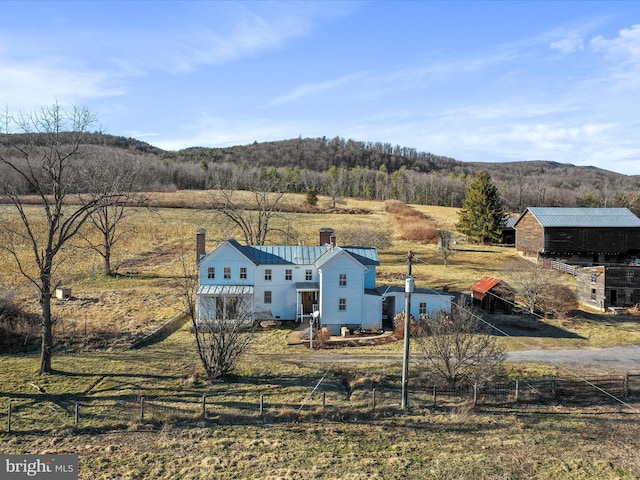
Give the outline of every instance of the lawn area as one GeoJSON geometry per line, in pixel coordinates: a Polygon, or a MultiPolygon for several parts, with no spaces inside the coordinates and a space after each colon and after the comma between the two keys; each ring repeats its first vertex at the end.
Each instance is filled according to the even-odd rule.
{"type": "MultiPolygon", "coordinates": [[[[285,339],[291,325],[251,331],[252,345],[231,379],[223,383],[206,382],[188,325],[154,344],[136,349],[114,348],[115,342],[96,350],[87,346],[89,338],[116,335],[132,338],[148,333],[183,309],[174,281],[183,256],[193,259],[196,227],[207,227],[208,250],[218,245],[226,232],[206,211],[166,207],[205,201],[204,195],[179,192],[156,196],[158,208],[129,217],[136,230],[118,246],[115,260],[120,276],[104,277],[97,257],[74,250],[57,272],[59,282],[72,289],[72,300],[53,302],[57,336],[64,341],[53,357],[54,375],[38,376],[38,353],[0,355],[0,453],[79,453],[81,479],[198,479],[202,478],[329,479],[556,479],[640,479],[640,406],[593,402],[575,407],[556,403],[471,405],[455,398],[443,399],[434,407],[431,387],[421,375],[419,363],[411,363],[411,409],[400,412],[401,366],[398,362],[371,361],[371,357],[399,356],[404,343],[310,351],[306,346],[287,346],[285,339]],[[330,357],[346,353],[357,358],[345,364],[330,357]],[[12,413],[12,433],[7,433],[9,405],[12,413]]],[[[380,251],[379,283],[403,285],[408,250],[414,251],[416,286],[468,293],[471,285],[485,275],[502,276],[509,261],[517,260],[513,249],[499,246],[458,245],[449,265],[443,266],[434,245],[395,240],[390,248],[380,251]]],[[[564,320],[538,320],[518,315],[485,319],[510,335],[502,339],[509,350],[611,346],[640,343],[640,321],[637,317],[584,313],[564,320]]],[[[293,214],[304,244],[315,244],[319,227],[334,227],[340,242],[340,229],[357,224],[393,228],[381,202],[342,201],[339,208],[369,211],[361,214],[293,214]]],[[[37,300],[19,278],[9,258],[0,254],[0,283],[15,290],[20,303],[37,312],[37,300]]],[[[507,366],[506,379],[548,377],[559,373],[555,366],[521,364],[507,366]]],[[[455,227],[456,210],[443,207],[418,208],[446,229],[455,227]]],[[[302,196],[291,196],[290,203],[301,202],[302,196]]]]}
{"type": "Polygon", "coordinates": [[[0,453],[79,453],[81,479],[143,478],[171,479],[175,478],[368,479],[434,478],[527,479],[631,479],[640,476],[640,417],[630,409],[611,404],[574,406],[511,404],[487,409],[453,401],[433,409],[428,392],[420,393],[419,383],[412,383],[415,401],[405,415],[398,410],[400,366],[395,364],[354,363],[347,365],[314,362],[305,347],[286,347],[282,328],[256,332],[253,347],[230,382],[210,385],[202,379],[189,330],[184,328],[158,343],[137,350],[68,353],[54,356],[55,375],[37,376],[37,355],[0,355],[0,406],[5,420],[9,400],[13,410],[13,434],[6,433],[6,423],[0,426],[0,453]],[[299,362],[278,362],[263,353],[300,355],[299,362]],[[79,431],[73,430],[75,401],[80,403],[79,431]],[[372,388],[378,389],[378,406],[372,410],[372,388]],[[207,395],[206,416],[201,416],[201,395],[207,395]],[[257,411],[261,394],[264,400],[264,418],[257,411]],[[140,418],[142,395],[146,400],[144,418],[140,418]],[[311,395],[321,378],[321,386],[311,395]]]}

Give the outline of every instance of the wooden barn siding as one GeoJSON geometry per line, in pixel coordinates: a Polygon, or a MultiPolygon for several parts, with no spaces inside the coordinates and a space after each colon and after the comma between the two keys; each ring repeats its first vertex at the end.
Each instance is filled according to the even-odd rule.
{"type": "Polygon", "coordinates": [[[605,282],[604,267],[596,269],[584,269],[579,272],[576,278],[576,284],[577,298],[579,303],[595,307],[604,309],[608,307],[605,301],[605,282]],[[596,289],[596,294],[595,299],[592,299],[592,289],[596,289]],[[596,273],[595,283],[592,283],[592,273],[596,273]]]}
{"type": "Polygon", "coordinates": [[[594,227],[584,228],[555,227],[544,229],[544,252],[555,253],[564,253],[591,252],[606,254],[625,253],[630,250],[640,248],[640,228],[598,228],[594,227]]]}
{"type": "Polygon", "coordinates": [[[615,295],[616,299],[615,306],[632,306],[640,303],[640,267],[601,267],[597,269],[584,269],[578,275],[576,282],[578,301],[583,304],[590,305],[600,308],[606,308],[610,306],[614,306],[611,301],[612,291],[616,291],[615,295]],[[601,272],[596,278],[596,283],[591,283],[592,272],[601,272]],[[591,289],[596,288],[596,300],[591,299],[591,289]],[[627,277],[627,272],[633,272],[633,277],[627,277]]]}
{"type": "Polygon", "coordinates": [[[544,229],[533,215],[528,210],[518,222],[516,230],[516,250],[522,253],[526,256],[535,256],[544,248],[544,229]]]}

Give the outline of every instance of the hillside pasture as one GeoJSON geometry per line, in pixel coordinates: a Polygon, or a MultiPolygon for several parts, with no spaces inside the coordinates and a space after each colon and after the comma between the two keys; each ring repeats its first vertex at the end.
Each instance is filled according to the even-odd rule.
{"type": "MultiPolygon", "coordinates": [[[[77,242],[65,250],[63,262],[56,272],[56,282],[73,290],[70,300],[53,300],[53,312],[59,319],[54,331],[59,338],[68,337],[71,344],[85,341],[91,334],[93,345],[105,346],[114,338],[124,345],[151,332],[183,309],[173,278],[181,273],[181,260],[195,258],[195,230],[203,226],[207,231],[207,250],[212,250],[233,234],[210,210],[199,208],[212,193],[195,191],[174,192],[149,194],[149,199],[164,207],[138,208],[122,225],[128,232],[114,248],[112,263],[118,274],[112,277],[101,275],[101,258],[77,242]]],[[[524,262],[511,247],[458,244],[448,266],[444,266],[434,244],[402,240],[396,217],[385,211],[386,203],[341,198],[337,203],[341,213],[289,213],[296,235],[295,242],[310,245],[317,244],[319,228],[330,227],[335,230],[339,245],[346,232],[360,228],[377,229],[391,232],[392,245],[379,251],[381,264],[378,270],[378,283],[403,286],[407,268],[407,251],[414,251],[413,273],[418,288],[448,289],[452,292],[469,293],[470,286],[485,275],[500,277],[509,274],[504,270],[516,262],[524,262]]],[[[526,341],[530,348],[572,346],[609,346],[619,344],[640,343],[640,330],[637,317],[601,315],[582,315],[578,313],[574,318],[553,321],[554,326],[576,334],[556,337],[534,336],[526,341]]],[[[6,252],[0,251],[0,285],[14,289],[21,305],[27,312],[38,313],[37,298],[17,270],[15,262],[6,252]]],[[[437,225],[454,226],[457,218],[457,209],[441,207],[411,206],[437,225]]],[[[304,207],[304,195],[289,195],[284,198],[292,210],[304,207]]],[[[18,221],[15,210],[5,205],[0,207],[0,213],[5,223],[18,221]]],[[[573,276],[558,274],[557,281],[572,286],[573,276]]],[[[510,349],[522,349],[521,342],[506,340],[510,349]]],[[[393,344],[376,348],[393,350],[401,347],[393,344]]],[[[320,197],[320,205],[329,205],[329,197],[320,197]]],[[[21,255],[28,260],[30,253],[26,245],[21,255]]],[[[524,327],[520,333],[528,335],[524,327]]]]}

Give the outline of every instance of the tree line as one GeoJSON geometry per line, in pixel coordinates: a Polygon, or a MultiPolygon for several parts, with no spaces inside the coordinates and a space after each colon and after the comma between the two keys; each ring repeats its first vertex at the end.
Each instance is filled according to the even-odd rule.
{"type": "MultiPolygon", "coordinates": [[[[140,191],[202,190],[216,188],[250,190],[256,176],[278,176],[283,192],[298,193],[313,192],[317,195],[327,195],[333,198],[350,197],[383,201],[395,199],[408,203],[461,207],[468,187],[480,170],[487,172],[498,189],[507,211],[520,212],[531,206],[586,207],[626,207],[640,215],[640,177],[623,175],[591,167],[582,167],[545,161],[498,163],[469,163],[408,148],[377,142],[361,142],[339,138],[297,139],[222,148],[190,148],[175,152],[167,152],[135,139],[84,132],[75,138],[86,147],[85,161],[103,166],[118,160],[137,168],[134,189],[140,191]]],[[[37,143],[39,134],[31,133],[29,138],[22,134],[7,135],[5,144],[12,147],[21,143],[37,143]]],[[[15,174],[0,165],[0,179],[10,179],[15,174]]],[[[34,193],[24,184],[22,194],[34,193]]]]}

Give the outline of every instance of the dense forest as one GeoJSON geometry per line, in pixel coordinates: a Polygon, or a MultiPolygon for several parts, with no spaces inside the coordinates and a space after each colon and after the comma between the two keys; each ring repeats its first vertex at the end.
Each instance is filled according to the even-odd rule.
{"type": "MultiPolygon", "coordinates": [[[[411,203],[461,207],[469,182],[481,171],[488,172],[509,211],[519,212],[528,206],[577,206],[602,207],[625,206],[640,214],[640,176],[628,176],[592,167],[583,167],[546,161],[530,161],[503,163],[462,162],[451,158],[384,143],[362,142],[340,138],[303,138],[222,148],[193,147],[178,151],[166,151],[135,139],[96,133],[84,133],[82,142],[86,145],[87,162],[94,163],[117,161],[130,168],[136,168],[137,188],[143,190],[203,189],[216,188],[253,189],[257,177],[271,176],[279,178],[281,188],[289,192],[305,193],[309,191],[333,197],[354,197],[379,200],[396,199],[411,203]]],[[[38,134],[17,134],[3,137],[4,145],[38,144],[38,134]]],[[[0,179],[7,178],[12,172],[0,170],[0,179]]]]}

